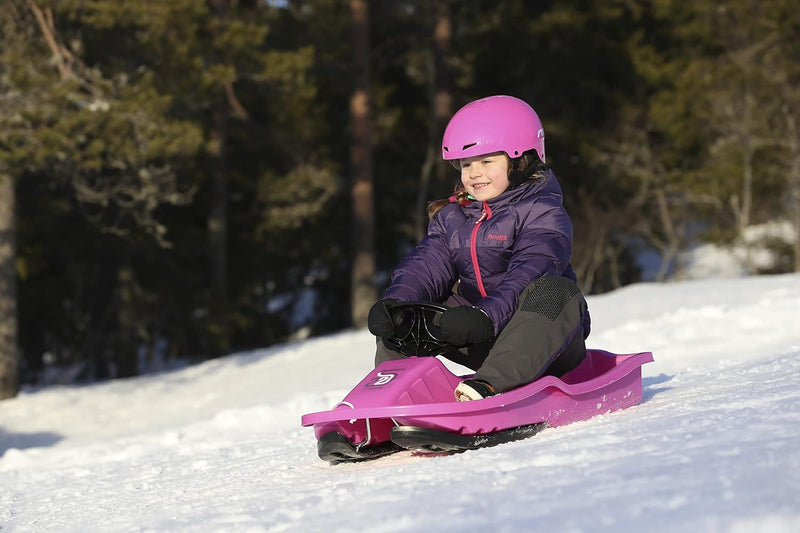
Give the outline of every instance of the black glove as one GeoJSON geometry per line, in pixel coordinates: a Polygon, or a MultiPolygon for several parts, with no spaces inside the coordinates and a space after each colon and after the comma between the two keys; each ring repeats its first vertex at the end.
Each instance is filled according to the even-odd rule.
{"type": "Polygon", "coordinates": [[[395,336],[395,327],[390,312],[392,308],[399,301],[392,299],[383,299],[377,301],[371,308],[368,314],[368,318],[367,323],[369,331],[375,336],[383,338],[391,338],[395,336]]]}
{"type": "Polygon", "coordinates": [[[478,307],[470,306],[460,306],[449,309],[442,314],[440,323],[445,340],[453,346],[460,347],[489,341],[493,337],[494,326],[491,320],[485,312],[478,307]]]}

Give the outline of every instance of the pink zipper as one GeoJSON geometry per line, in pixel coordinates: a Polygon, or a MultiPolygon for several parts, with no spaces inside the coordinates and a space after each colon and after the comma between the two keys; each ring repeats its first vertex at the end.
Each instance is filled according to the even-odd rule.
{"type": "Polygon", "coordinates": [[[492,215],[491,210],[487,203],[483,201],[482,209],[482,213],[479,219],[475,223],[474,227],[471,234],[470,245],[470,253],[473,267],[475,274],[478,287],[482,297],[488,296],[484,287],[478,261],[476,244],[478,231],[480,226],[484,220],[488,220],[492,215]]]}

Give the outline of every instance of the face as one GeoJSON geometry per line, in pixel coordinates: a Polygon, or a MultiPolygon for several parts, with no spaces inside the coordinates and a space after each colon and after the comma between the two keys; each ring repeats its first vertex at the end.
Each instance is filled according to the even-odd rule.
{"type": "Polygon", "coordinates": [[[461,180],[467,192],[478,201],[483,201],[491,199],[503,193],[509,186],[509,159],[503,151],[475,157],[462,159],[459,161],[461,170],[461,180]]]}

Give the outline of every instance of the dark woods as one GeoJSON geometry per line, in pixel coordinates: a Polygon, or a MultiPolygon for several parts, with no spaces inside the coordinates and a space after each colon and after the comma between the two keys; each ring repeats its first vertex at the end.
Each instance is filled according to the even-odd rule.
{"type": "Polygon", "coordinates": [[[452,112],[471,99],[504,92],[532,103],[546,126],[548,160],[560,178],[575,225],[574,263],[587,293],[599,293],[639,280],[681,275],[680,254],[695,242],[744,243],[751,227],[770,223],[789,229],[787,239],[761,239],[779,259],[767,267],[752,264],[752,272],[800,271],[800,40],[800,11],[793,0],[604,1],[360,0],[273,1],[241,0],[4,0],[0,12],[0,397],[13,395],[17,382],[37,383],[128,376],[169,365],[176,357],[196,360],[356,326],[400,257],[425,231],[427,201],[450,194],[458,175],[438,157],[441,133],[452,112]],[[647,250],[659,259],[648,273],[637,259],[647,250]]]}

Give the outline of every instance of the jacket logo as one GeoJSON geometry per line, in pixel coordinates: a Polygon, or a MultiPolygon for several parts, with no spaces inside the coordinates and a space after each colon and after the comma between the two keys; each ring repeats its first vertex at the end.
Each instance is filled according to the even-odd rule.
{"type": "Polygon", "coordinates": [[[492,234],[488,234],[486,239],[493,240],[502,241],[506,241],[508,240],[508,236],[506,235],[492,234]]]}

